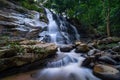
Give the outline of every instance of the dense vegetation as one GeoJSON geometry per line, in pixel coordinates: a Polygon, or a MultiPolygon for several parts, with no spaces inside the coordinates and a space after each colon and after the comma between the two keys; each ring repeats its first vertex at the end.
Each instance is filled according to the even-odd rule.
{"type": "Polygon", "coordinates": [[[68,19],[69,18],[72,19],[76,19],[80,21],[81,23],[85,25],[89,28],[96,29],[97,31],[97,33],[106,35],[107,34],[109,36],[119,36],[120,32],[120,4],[119,6],[120,0],[39,0],[39,2],[43,3],[45,7],[47,7],[53,9],[58,13],[61,15],[66,15],[68,19]]]}
{"type": "Polygon", "coordinates": [[[36,4],[40,4],[39,3],[48,8],[52,9],[58,13],[59,15],[63,15],[70,19],[74,19],[78,21],[84,25],[87,26],[87,29],[95,29],[98,34],[110,36],[119,36],[120,32],[120,4],[119,6],[120,0],[24,0],[19,0],[23,6],[29,9],[35,10],[39,11],[39,8],[38,8],[34,5],[36,1],[36,4]]]}

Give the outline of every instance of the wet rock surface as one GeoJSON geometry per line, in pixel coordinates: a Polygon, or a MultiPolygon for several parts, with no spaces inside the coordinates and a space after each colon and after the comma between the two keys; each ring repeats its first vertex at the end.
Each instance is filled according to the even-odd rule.
{"type": "Polygon", "coordinates": [[[85,53],[89,51],[90,50],[87,44],[83,43],[82,43],[78,44],[78,46],[76,48],[75,52],[80,53],[85,53]]]}
{"type": "Polygon", "coordinates": [[[55,44],[51,43],[43,43],[39,41],[33,40],[27,40],[19,42],[19,45],[18,43],[7,48],[8,49],[0,50],[0,72],[9,68],[10,68],[21,66],[25,66],[23,65],[34,63],[35,61],[42,60],[49,58],[50,56],[54,56],[55,55],[57,50],[57,46],[55,44]]]}
{"type": "Polygon", "coordinates": [[[60,47],[60,51],[63,52],[70,52],[73,48],[75,46],[71,45],[61,45],[60,47]]]}
{"type": "Polygon", "coordinates": [[[120,54],[119,48],[120,50],[119,46],[119,42],[118,44],[119,38],[114,38],[110,37],[112,38],[106,38],[102,40],[103,41],[98,44],[97,42],[97,47],[94,47],[94,45],[91,47],[95,48],[91,50],[87,53],[88,55],[84,61],[83,60],[82,66],[92,69],[94,74],[98,77],[103,80],[120,80],[120,76],[119,78],[120,72],[119,72],[120,70],[120,66],[119,68],[120,63],[119,52],[120,54]],[[104,47],[106,48],[106,49],[99,48],[99,46],[104,47]],[[107,49],[106,47],[107,46],[108,46],[107,49]],[[103,45],[105,46],[100,46],[103,45]],[[116,39],[118,40],[115,40],[116,39]]]}
{"type": "Polygon", "coordinates": [[[110,66],[104,65],[95,65],[94,69],[94,73],[95,75],[103,80],[120,80],[120,75],[119,77],[120,73],[119,70],[116,69],[110,66]]]}
{"type": "Polygon", "coordinates": [[[16,5],[17,3],[15,4],[8,0],[1,0],[1,2],[0,0],[1,4],[4,4],[0,6],[2,6],[0,9],[0,36],[5,35],[13,37],[22,38],[35,39],[39,34],[40,31],[41,33],[43,26],[44,28],[47,24],[48,23],[44,21],[48,21],[44,18],[45,20],[40,19],[42,20],[39,19],[44,16],[46,15],[42,12],[40,13],[36,11],[32,11],[22,7],[18,5],[16,5]]]}

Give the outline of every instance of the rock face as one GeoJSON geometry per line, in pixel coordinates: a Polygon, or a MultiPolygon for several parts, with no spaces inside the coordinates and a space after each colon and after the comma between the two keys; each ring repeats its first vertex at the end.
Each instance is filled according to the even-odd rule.
{"type": "Polygon", "coordinates": [[[48,24],[44,21],[48,21],[46,20],[41,20],[39,19],[45,15],[43,12],[40,13],[36,11],[31,11],[24,8],[13,3],[11,3],[15,1],[10,2],[9,0],[1,0],[0,3],[3,5],[0,5],[1,6],[0,9],[0,35],[3,36],[1,35],[6,35],[8,36],[20,38],[22,37],[30,39],[35,39],[42,30],[40,30],[48,24]]]}
{"type": "Polygon", "coordinates": [[[46,17],[44,12],[42,8],[40,8],[41,12],[40,13],[36,11],[30,10],[27,9],[22,7],[14,0],[0,0],[0,71],[2,71],[12,67],[21,66],[28,64],[37,60],[46,59],[48,56],[53,55],[55,54],[57,49],[55,45],[53,44],[46,44],[40,43],[42,42],[28,40],[23,42],[19,42],[22,41],[20,40],[24,38],[24,40],[27,39],[36,39],[39,35],[43,28],[47,26],[47,18],[42,18],[45,17],[46,17]],[[30,50],[28,54],[27,49],[27,48],[23,46],[27,46],[29,45],[31,50],[33,50],[31,53],[30,50]],[[39,44],[39,46],[35,46],[38,42],[39,44]],[[7,36],[7,37],[2,39],[3,36],[7,36]],[[19,40],[16,42],[16,41],[14,42],[15,39],[19,40]],[[40,46],[42,45],[47,45],[45,46],[40,46]],[[12,42],[10,42],[12,40],[14,41],[12,42]]]}
{"type": "Polygon", "coordinates": [[[20,44],[17,44],[13,46],[13,45],[6,49],[4,49],[0,50],[0,71],[6,70],[6,69],[14,67],[24,66],[26,64],[34,63],[35,61],[44,60],[50,57],[50,56],[54,56],[55,55],[57,50],[57,46],[55,44],[51,43],[43,43],[39,41],[33,40],[26,40],[24,41],[18,43],[20,44]]]}

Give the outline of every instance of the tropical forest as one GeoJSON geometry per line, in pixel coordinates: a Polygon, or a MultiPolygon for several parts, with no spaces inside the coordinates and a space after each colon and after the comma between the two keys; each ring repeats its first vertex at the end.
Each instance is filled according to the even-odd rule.
{"type": "Polygon", "coordinates": [[[120,0],[0,0],[0,80],[120,80],[120,0]]]}

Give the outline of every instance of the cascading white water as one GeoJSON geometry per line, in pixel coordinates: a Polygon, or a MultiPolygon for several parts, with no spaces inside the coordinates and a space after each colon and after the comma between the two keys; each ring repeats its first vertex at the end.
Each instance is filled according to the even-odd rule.
{"type": "Polygon", "coordinates": [[[45,9],[47,14],[47,17],[49,21],[48,28],[48,33],[50,37],[50,41],[51,40],[50,42],[53,42],[56,43],[56,38],[58,30],[58,26],[53,18],[52,13],[47,9],[45,9]]]}
{"type": "MultiPolygon", "coordinates": [[[[66,52],[66,53],[61,52],[59,48],[58,47],[57,57],[52,60],[48,62],[47,67],[48,68],[42,69],[44,70],[38,71],[38,73],[33,77],[37,79],[35,80],[101,80],[99,79],[93,75],[91,70],[86,68],[83,68],[81,65],[82,63],[85,58],[82,57],[80,53],[79,54],[75,53],[74,49],[70,52],[66,52]]],[[[45,9],[47,17],[49,21],[48,27],[46,32],[49,37],[50,38],[46,38],[51,40],[47,42],[51,42],[55,43],[60,46],[59,42],[60,43],[65,44],[67,43],[68,44],[74,42],[75,40],[79,40],[79,36],[80,37],[78,33],[76,28],[72,25],[68,23],[65,19],[66,18],[64,18],[60,16],[58,16],[52,13],[50,10],[46,9],[45,9]]]]}
{"type": "Polygon", "coordinates": [[[37,76],[35,78],[38,80],[101,80],[93,75],[91,70],[86,68],[81,67],[80,69],[80,66],[76,63],[71,63],[73,64],[68,64],[70,65],[66,66],[59,68],[48,68],[41,71],[37,73],[37,76]]]}
{"type": "Polygon", "coordinates": [[[64,53],[66,52],[63,53],[60,51],[57,52],[57,57],[53,60],[51,61],[53,62],[49,62],[47,66],[50,67],[59,67],[68,65],[70,63],[75,63],[79,61],[82,61],[80,62],[81,64],[84,59],[84,58],[79,56],[82,56],[80,54],[76,54],[73,49],[71,52],[68,52],[64,53]]]}
{"type": "Polygon", "coordinates": [[[79,40],[79,35],[75,27],[67,22],[64,17],[59,16],[51,12],[50,10],[46,9],[45,8],[46,13],[49,23],[48,22],[47,32],[46,30],[47,34],[45,35],[49,36],[49,40],[51,40],[47,42],[53,42],[59,44],[68,44],[74,42],[75,40],[79,40]]]}
{"type": "Polygon", "coordinates": [[[32,77],[35,78],[37,80],[102,80],[98,78],[93,75],[92,70],[85,68],[81,66],[83,61],[85,58],[81,57],[81,55],[74,52],[74,50],[73,50],[70,52],[62,53],[62,52],[58,50],[57,55],[58,53],[58,57],[57,58],[61,57],[61,55],[64,55],[64,57],[60,59],[55,61],[53,59],[53,62],[49,63],[48,62],[48,67],[40,71],[37,72],[39,73],[37,73],[32,77]]]}
{"type": "Polygon", "coordinates": [[[29,14],[29,15],[26,16],[25,14],[13,13],[10,14],[12,15],[8,16],[17,20],[13,22],[15,22],[15,23],[19,24],[18,27],[15,28],[15,29],[20,31],[29,32],[33,31],[35,27],[39,27],[44,28],[47,24],[44,22],[40,21],[40,16],[41,16],[39,12],[35,11],[31,11],[29,14]]]}

